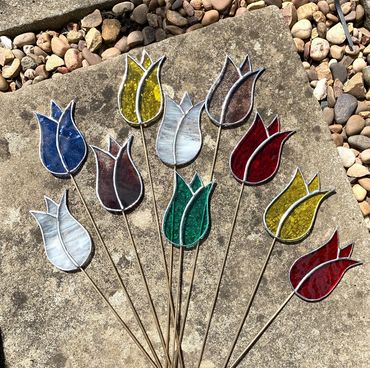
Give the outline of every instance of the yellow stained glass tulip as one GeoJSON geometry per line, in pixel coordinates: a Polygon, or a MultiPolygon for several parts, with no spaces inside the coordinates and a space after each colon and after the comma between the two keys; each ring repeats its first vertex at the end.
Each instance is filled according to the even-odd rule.
{"type": "Polygon", "coordinates": [[[146,126],[155,121],[160,117],[163,109],[163,96],[160,81],[160,75],[161,67],[164,60],[164,56],[155,62],[153,62],[149,55],[144,50],[141,62],[139,62],[130,56],[126,55],[126,71],[120,89],[118,99],[119,109],[125,121],[132,126],[138,126],[142,125],[146,126]]]}
{"type": "Polygon", "coordinates": [[[300,170],[297,168],[296,172],[291,181],[287,186],[267,207],[264,214],[264,223],[267,230],[270,235],[282,242],[298,242],[307,236],[313,227],[316,215],[320,205],[333,191],[320,191],[320,182],[317,174],[309,183],[306,183],[300,170]]]}

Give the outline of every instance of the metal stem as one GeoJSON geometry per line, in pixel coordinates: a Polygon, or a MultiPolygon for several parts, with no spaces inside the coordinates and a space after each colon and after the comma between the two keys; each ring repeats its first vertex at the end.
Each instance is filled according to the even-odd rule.
{"type": "Polygon", "coordinates": [[[343,28],[347,41],[352,52],[354,46],[345,18],[342,10],[341,5],[339,0],[335,0],[335,5],[337,12],[338,15],[340,19],[341,24],[343,28]]]}
{"type": "Polygon", "coordinates": [[[247,318],[251,307],[259,287],[261,281],[268,263],[275,245],[276,243],[276,238],[274,238],[271,244],[267,255],[264,263],[260,271],[260,273],[253,290],[241,321],[237,332],[234,339],[231,347],[223,365],[223,368],[226,368],[227,365],[235,348],[237,342],[240,334],[243,328],[245,322],[247,318]]]}
{"type": "Polygon", "coordinates": [[[109,301],[104,295],[100,289],[92,279],[83,268],[79,267],[80,270],[85,276],[89,281],[95,290],[110,309],[124,329],[135,343],[153,367],[156,368],[161,367],[156,365],[156,364],[149,355],[144,348],[137,339],[130,329],[122,319],[116,311],[109,301]]]}
{"type": "MultiPolygon", "coordinates": [[[[167,363],[171,364],[169,355],[167,351],[166,345],[162,335],[161,339],[161,330],[159,322],[157,313],[154,305],[147,281],[142,265],[137,249],[135,241],[132,234],[130,226],[128,221],[127,216],[124,210],[122,210],[122,213],[127,231],[129,236],[132,247],[134,251],[139,270],[145,289],[147,297],[150,307],[153,319],[157,329],[159,336],[161,340],[167,362],[167,363]]],[[[157,363],[158,365],[159,360],[151,343],[148,337],[148,344],[150,344],[153,351],[152,351],[154,355],[158,361],[157,363]]],[[[144,328],[144,336],[147,335],[144,328]]]]}
{"type": "Polygon", "coordinates": [[[219,275],[218,281],[216,289],[211,307],[210,313],[208,319],[206,330],[203,341],[200,355],[197,366],[199,368],[202,360],[207,340],[212,320],[213,315],[216,307],[218,297],[220,290],[222,280],[225,270],[228,256],[232,239],[234,232],[239,210],[242,197],[244,190],[244,184],[242,181],[241,185],[238,200],[236,206],[231,228],[224,256],[223,261],[219,275]]]}
{"type": "MultiPolygon", "coordinates": [[[[119,273],[106,244],[101,234],[93,217],[91,212],[88,207],[80,189],[73,175],[70,175],[71,180],[78,194],[81,201],[97,235],[99,240],[112,267],[122,289],[129,303],[131,309],[140,327],[144,334],[144,337],[150,341],[146,333],[139,316],[126,287],[120,274],[119,273]]],[[[150,343],[148,343],[150,348],[152,348],[150,343]]]]}
{"type": "Polygon", "coordinates": [[[256,343],[263,334],[276,318],[290,300],[295,294],[294,290],[280,306],[270,319],[267,322],[254,338],[244,350],[241,354],[231,366],[230,368],[236,368],[238,365],[248,353],[256,343]]]}
{"type": "MultiPolygon", "coordinates": [[[[155,195],[154,184],[152,179],[151,168],[148,155],[148,151],[144,132],[143,125],[144,124],[140,124],[140,128],[145,157],[148,173],[149,180],[153,199],[153,207],[155,215],[155,222],[156,220],[158,238],[160,243],[160,247],[163,265],[164,267],[165,275],[167,286],[168,298],[170,301],[170,307],[173,320],[175,321],[175,311],[173,299],[172,294],[171,287],[169,283],[169,275],[166,258],[164,247],[163,239],[162,238],[161,229],[158,212],[156,199],[155,195]]],[[[180,351],[180,366],[184,367],[182,354],[180,351]]],[[[175,330],[175,337],[177,345],[179,344],[179,337],[175,330]]]]}

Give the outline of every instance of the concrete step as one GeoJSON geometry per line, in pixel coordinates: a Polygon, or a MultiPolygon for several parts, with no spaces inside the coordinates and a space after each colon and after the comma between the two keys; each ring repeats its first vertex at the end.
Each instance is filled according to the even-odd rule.
{"type": "MultiPolygon", "coordinates": [[[[277,244],[236,351],[240,353],[267,319],[292,291],[287,277],[289,268],[296,258],[324,243],[335,229],[339,228],[342,243],[355,242],[354,258],[366,261],[368,257],[368,233],[319,107],[313,97],[290,34],[279,13],[271,7],[236,18],[231,18],[201,30],[169,39],[146,48],[155,60],[165,54],[167,58],[162,71],[162,81],[165,92],[178,101],[187,90],[196,102],[201,101],[220,72],[226,53],[239,63],[249,53],[254,67],[265,67],[266,71],[257,82],[254,110],[248,122],[239,128],[223,130],[215,174],[218,184],[212,199],[212,227],[209,237],[201,246],[194,290],[183,347],[186,366],[193,367],[197,361],[206,321],[240,186],[230,174],[228,166],[229,154],[249,126],[257,109],[267,121],[276,113],[280,116],[283,130],[298,130],[285,146],[281,166],[275,179],[266,185],[245,188],[226,273],[202,367],[219,368],[226,354],[271,241],[263,226],[262,215],[267,205],[283,189],[299,165],[307,180],[319,171],[322,188],[336,188],[337,193],[321,205],[313,233],[298,245],[277,244]]],[[[3,330],[5,353],[9,367],[138,368],[148,366],[128,337],[119,327],[81,274],[64,274],[51,266],[44,254],[40,233],[28,210],[43,210],[43,195],[58,200],[64,190],[72,187],[70,181],[57,179],[46,172],[38,158],[39,133],[34,111],[48,114],[50,98],[64,106],[76,98],[76,123],[90,144],[104,147],[109,134],[122,143],[130,133],[134,135],[133,157],[146,183],[146,196],[142,204],[129,216],[162,325],[166,322],[166,293],[163,268],[160,261],[147,172],[139,132],[124,123],[117,108],[117,95],[125,66],[123,55],[105,63],[1,96],[0,123],[0,266],[0,325],[3,330]]],[[[294,298],[240,366],[257,368],[306,367],[312,368],[347,367],[366,368],[370,357],[368,348],[369,334],[367,323],[369,299],[368,287],[370,276],[368,267],[358,267],[348,273],[327,300],[313,304],[294,298]]],[[[95,162],[91,153],[77,179],[125,281],[159,351],[160,347],[121,217],[109,215],[100,207],[95,195],[95,162]]],[[[95,242],[96,252],[88,271],[105,291],[133,330],[138,333],[134,319],[104,256],[100,244],[95,242]]],[[[154,153],[158,123],[145,129],[160,213],[162,217],[171,195],[172,171],[159,162],[154,153]]],[[[210,170],[218,129],[202,114],[204,142],[201,154],[194,164],[180,171],[188,180],[196,170],[206,178],[210,170]]],[[[70,211],[94,234],[75,191],[70,190],[70,211]]],[[[188,281],[194,252],[185,252],[185,286],[188,281]]],[[[139,58],[141,49],[131,53],[139,58]]]]}

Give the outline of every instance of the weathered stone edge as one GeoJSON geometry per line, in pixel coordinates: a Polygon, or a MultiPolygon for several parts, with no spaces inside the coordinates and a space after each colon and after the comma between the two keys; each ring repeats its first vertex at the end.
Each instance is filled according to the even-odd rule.
{"type": "Polygon", "coordinates": [[[67,23],[73,20],[77,20],[82,18],[96,9],[105,9],[111,7],[116,4],[120,2],[120,0],[107,0],[99,3],[87,6],[79,7],[78,2],[74,4],[76,8],[68,10],[64,13],[51,15],[45,18],[34,19],[30,19],[30,23],[20,25],[12,26],[8,28],[2,29],[0,25],[0,36],[4,35],[12,37],[25,32],[35,32],[41,30],[50,29],[54,30],[60,28],[67,23]]]}

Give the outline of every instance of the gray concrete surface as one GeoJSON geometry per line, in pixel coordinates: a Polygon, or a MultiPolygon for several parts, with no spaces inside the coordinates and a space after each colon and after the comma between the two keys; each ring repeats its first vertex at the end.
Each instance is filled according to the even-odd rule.
{"type": "Polygon", "coordinates": [[[49,1],[42,0],[40,1],[29,1],[26,3],[22,0],[0,0],[0,35],[14,36],[21,33],[29,31],[36,31],[50,29],[54,30],[64,25],[69,21],[78,20],[92,11],[97,8],[106,8],[120,2],[120,0],[85,0],[73,1],[69,0],[49,1]]]}
{"type": "MultiPolygon", "coordinates": [[[[323,188],[336,188],[337,194],[325,201],[320,210],[314,230],[306,240],[297,245],[277,245],[236,352],[240,352],[291,291],[287,272],[296,258],[324,242],[338,225],[342,243],[355,242],[354,258],[364,261],[364,265],[349,271],[329,298],[317,304],[306,303],[295,297],[239,367],[253,368],[327,368],[346,367],[367,368],[369,363],[369,235],[317,103],[314,99],[289,32],[277,11],[269,8],[240,17],[223,21],[199,31],[169,39],[146,48],[153,57],[167,56],[162,75],[164,89],[178,100],[188,90],[195,102],[203,99],[220,70],[227,52],[238,62],[249,52],[255,67],[262,66],[268,69],[257,83],[255,108],[266,118],[279,113],[284,129],[296,129],[297,133],[286,144],[280,170],[273,181],[263,186],[245,188],[226,274],[202,368],[219,368],[226,353],[271,241],[262,224],[262,213],[270,201],[287,183],[298,164],[308,180],[319,171],[323,188]]],[[[70,181],[56,179],[45,171],[38,159],[39,134],[33,111],[48,112],[50,97],[65,106],[73,97],[77,99],[76,121],[89,143],[104,147],[109,133],[122,142],[130,132],[135,136],[133,156],[144,178],[147,190],[145,200],[129,217],[163,325],[166,318],[164,277],[158,253],[149,186],[139,132],[125,125],[117,110],[116,97],[124,68],[124,55],[97,66],[78,70],[57,80],[50,80],[1,97],[0,123],[0,325],[3,331],[5,352],[9,368],[95,368],[144,367],[148,366],[127,336],[119,327],[81,274],[65,274],[54,269],[45,258],[40,232],[28,211],[32,209],[43,209],[43,194],[58,200],[65,188],[71,188],[70,181]]],[[[196,363],[218,270],[222,259],[238,194],[239,186],[228,171],[228,155],[250,124],[250,120],[240,128],[224,130],[215,173],[218,184],[212,199],[212,231],[201,249],[187,328],[183,347],[188,368],[196,363]]],[[[159,351],[159,345],[121,217],[107,214],[99,205],[95,197],[95,164],[92,153],[77,179],[142,316],[159,351]]],[[[137,331],[132,315],[99,245],[96,241],[96,252],[88,271],[107,293],[132,328],[137,331]]],[[[160,214],[164,212],[171,194],[172,174],[155,156],[156,124],[146,130],[160,214]]],[[[196,170],[208,177],[218,129],[203,115],[202,124],[204,143],[200,157],[193,165],[180,171],[189,179],[196,170]]],[[[70,190],[70,210],[95,236],[75,191],[70,190]]],[[[185,263],[185,283],[189,278],[193,252],[187,252],[185,263]]]]}

